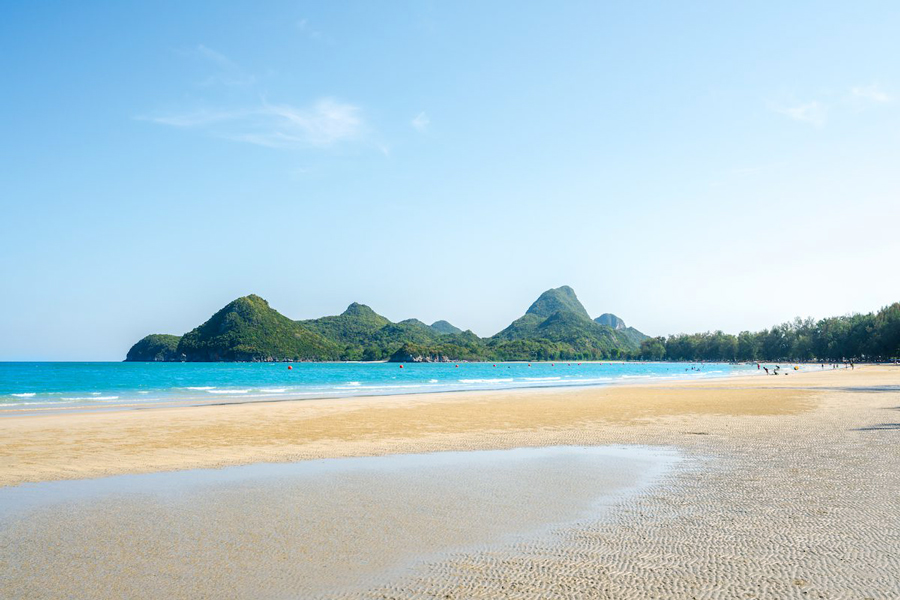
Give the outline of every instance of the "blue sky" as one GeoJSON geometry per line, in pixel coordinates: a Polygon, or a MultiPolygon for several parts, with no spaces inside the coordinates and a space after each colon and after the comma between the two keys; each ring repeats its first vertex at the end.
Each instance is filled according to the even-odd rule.
{"type": "Polygon", "coordinates": [[[226,2],[78,3],[5,3],[0,21],[0,360],[117,360],[146,332],[186,332],[236,296],[256,292],[293,319],[340,313],[351,301],[365,302],[389,318],[445,319],[483,335],[493,334],[522,313],[541,290],[571,284],[592,315],[612,311],[648,334],[763,328],[798,315],[820,317],[874,309],[899,299],[900,147],[900,5],[892,2],[694,3],[505,2],[383,3],[226,2]]]}

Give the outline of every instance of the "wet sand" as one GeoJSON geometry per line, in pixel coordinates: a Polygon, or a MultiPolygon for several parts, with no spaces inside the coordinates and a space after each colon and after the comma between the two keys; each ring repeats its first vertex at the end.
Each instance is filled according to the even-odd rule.
{"type": "Polygon", "coordinates": [[[646,487],[678,462],[677,454],[645,448],[566,447],[333,459],[49,483],[0,488],[0,544],[14,560],[0,558],[0,598],[100,597],[109,598],[305,598],[361,592],[426,559],[439,560],[451,552],[497,547],[518,541],[539,539],[555,525],[597,520],[605,508],[646,487]]]}
{"type": "MultiPolygon", "coordinates": [[[[341,456],[374,456],[398,453],[568,445],[634,444],[677,450],[684,463],[643,492],[612,504],[601,517],[558,528],[541,536],[478,549],[463,548],[348,592],[345,597],[390,598],[792,598],[900,598],[900,443],[900,368],[865,366],[857,370],[634,387],[463,394],[132,411],[87,415],[0,418],[0,481],[5,484],[117,474],[341,456]]],[[[133,521],[135,527],[152,527],[150,514],[133,521]]]]}

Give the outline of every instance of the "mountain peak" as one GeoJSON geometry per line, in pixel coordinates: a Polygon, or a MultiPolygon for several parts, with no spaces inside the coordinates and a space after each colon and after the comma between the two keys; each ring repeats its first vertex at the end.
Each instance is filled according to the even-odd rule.
{"type": "Polygon", "coordinates": [[[616,330],[622,330],[626,328],[625,322],[617,316],[611,313],[605,313],[594,319],[598,324],[610,327],[616,330]]]}
{"type": "Polygon", "coordinates": [[[431,328],[441,334],[459,334],[463,333],[463,331],[445,320],[438,320],[431,324],[431,328]]]}
{"type": "Polygon", "coordinates": [[[568,286],[561,286],[561,287],[548,290],[541,294],[537,300],[530,307],[525,313],[547,318],[560,311],[569,311],[589,319],[589,314],[578,299],[573,289],[568,286]]]}
{"type": "Polygon", "coordinates": [[[342,316],[376,316],[377,314],[369,306],[355,302],[352,302],[342,314],[342,316]]]}
{"type": "Polygon", "coordinates": [[[418,319],[414,318],[410,318],[399,322],[398,325],[403,325],[420,327],[427,328],[428,326],[423,322],[418,319]]]}

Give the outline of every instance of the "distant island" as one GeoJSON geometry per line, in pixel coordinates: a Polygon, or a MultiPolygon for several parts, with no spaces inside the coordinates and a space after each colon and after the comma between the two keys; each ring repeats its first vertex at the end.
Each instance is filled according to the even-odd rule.
{"type": "Polygon", "coordinates": [[[292,320],[270,307],[267,301],[256,295],[241,297],[231,302],[198,327],[183,335],[151,334],[138,341],[127,353],[126,361],[187,362],[244,361],[262,362],[281,361],[373,361],[416,362],[516,360],[577,360],[622,359],[636,355],[647,336],[608,312],[593,321],[571,287],[563,286],[545,292],[530,306],[524,315],[492,337],[482,338],[470,331],[464,331],[443,320],[428,325],[414,318],[393,323],[365,305],[353,302],[341,315],[298,321],[292,320]]]}
{"type": "Polygon", "coordinates": [[[871,313],[828,318],[817,321],[799,319],[757,332],[744,331],[735,336],[720,331],[650,338],[609,312],[592,319],[569,285],[545,291],[520,318],[492,337],[482,338],[441,319],[429,325],[413,318],[394,323],[363,304],[353,302],[342,314],[297,322],[272,309],[264,299],[254,294],[233,300],[203,324],[184,335],[150,334],[139,341],[127,352],[126,361],[179,362],[253,361],[388,361],[399,362],[591,360],[758,361],[801,361],[892,360],[900,357],[900,302],[871,313]]]}

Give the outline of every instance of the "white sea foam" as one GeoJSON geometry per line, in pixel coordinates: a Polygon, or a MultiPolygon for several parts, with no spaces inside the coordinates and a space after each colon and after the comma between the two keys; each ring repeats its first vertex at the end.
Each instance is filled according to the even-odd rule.
{"type": "Polygon", "coordinates": [[[431,379],[430,378],[429,383],[438,383],[438,380],[436,379],[431,379]]]}
{"type": "Polygon", "coordinates": [[[23,398],[28,398],[33,397],[37,394],[35,393],[13,393],[15,394],[11,394],[11,396],[23,398]]]}
{"type": "Polygon", "coordinates": [[[149,391],[138,391],[138,394],[149,394],[149,391]]]}
{"type": "Polygon", "coordinates": [[[262,388],[261,387],[260,392],[271,394],[284,393],[288,390],[285,388],[262,388]]]}
{"type": "Polygon", "coordinates": [[[197,387],[188,387],[185,389],[194,390],[207,391],[216,389],[215,387],[209,386],[201,386],[197,387]]]}
{"type": "Polygon", "coordinates": [[[346,386],[337,386],[332,389],[339,390],[361,390],[359,389],[374,390],[399,389],[409,389],[426,387],[425,384],[409,384],[405,385],[375,385],[365,386],[363,385],[350,387],[346,386]]]}
{"type": "Polygon", "coordinates": [[[562,378],[560,377],[525,377],[527,378],[523,378],[527,381],[552,381],[559,380],[562,378]]]}
{"type": "Polygon", "coordinates": [[[353,381],[349,382],[345,385],[354,386],[360,386],[361,384],[360,382],[356,381],[353,381]]]}
{"type": "Polygon", "coordinates": [[[103,401],[118,400],[119,396],[93,396],[81,397],[63,397],[62,400],[71,401],[103,401]]]}
{"type": "Polygon", "coordinates": [[[206,391],[211,394],[245,394],[250,392],[250,389],[238,390],[224,390],[210,389],[206,391]]]}
{"type": "Polygon", "coordinates": [[[484,379],[463,379],[457,380],[461,383],[496,383],[509,382],[513,381],[513,378],[488,378],[484,379]]]}

